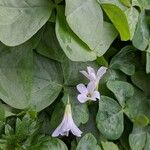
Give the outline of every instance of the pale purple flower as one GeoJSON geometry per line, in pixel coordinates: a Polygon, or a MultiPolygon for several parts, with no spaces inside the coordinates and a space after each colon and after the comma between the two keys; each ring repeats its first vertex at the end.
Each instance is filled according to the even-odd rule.
{"type": "Polygon", "coordinates": [[[99,83],[99,81],[106,72],[107,68],[103,66],[99,68],[96,74],[95,70],[91,67],[87,67],[87,72],[85,71],[80,71],[83,75],[87,77],[88,79],[94,83],[95,83],[96,88],[97,87],[99,83]]]}
{"type": "Polygon", "coordinates": [[[77,88],[80,93],[77,98],[81,103],[84,103],[89,100],[96,101],[98,99],[100,99],[100,93],[96,90],[95,89],[95,83],[91,82],[90,81],[88,85],[87,86],[87,87],[83,84],[81,84],[77,85],[77,88]]]}
{"type": "Polygon", "coordinates": [[[64,135],[68,136],[69,135],[69,131],[73,132],[71,133],[78,137],[80,137],[82,133],[80,130],[75,124],[72,117],[71,106],[69,103],[66,105],[64,116],[62,122],[60,124],[55,130],[52,135],[54,137],[56,137],[60,135],[64,136],[64,135]]]}

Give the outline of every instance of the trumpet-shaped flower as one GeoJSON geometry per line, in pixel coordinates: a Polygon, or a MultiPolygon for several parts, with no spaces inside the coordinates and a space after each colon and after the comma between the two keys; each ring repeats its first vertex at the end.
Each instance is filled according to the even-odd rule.
{"type": "Polygon", "coordinates": [[[99,82],[99,81],[106,72],[107,68],[103,66],[99,68],[96,74],[95,70],[91,67],[87,67],[87,72],[85,71],[80,71],[83,75],[87,77],[90,81],[95,82],[96,88],[98,86],[99,82]]]}
{"type": "Polygon", "coordinates": [[[100,99],[100,93],[96,90],[95,89],[95,83],[91,82],[87,85],[87,87],[83,84],[81,84],[77,85],[77,88],[80,93],[77,98],[81,103],[83,103],[89,100],[96,101],[98,99],[100,99]]]}
{"type": "Polygon", "coordinates": [[[80,137],[82,133],[80,130],[75,124],[72,117],[71,106],[69,103],[66,105],[64,116],[62,122],[60,124],[55,130],[52,135],[54,137],[56,137],[60,135],[64,136],[64,135],[68,136],[69,135],[69,131],[73,132],[71,133],[78,137],[80,137]]]}

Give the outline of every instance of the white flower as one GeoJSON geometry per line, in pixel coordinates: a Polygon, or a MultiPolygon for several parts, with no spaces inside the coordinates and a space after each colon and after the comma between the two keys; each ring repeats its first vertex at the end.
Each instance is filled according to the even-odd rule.
{"type": "Polygon", "coordinates": [[[71,106],[69,103],[66,105],[64,116],[62,122],[60,124],[55,130],[52,135],[54,137],[56,137],[60,135],[64,136],[64,135],[68,136],[69,135],[69,131],[70,131],[76,136],[80,137],[82,133],[80,130],[75,124],[72,117],[71,106]]]}
{"type": "Polygon", "coordinates": [[[91,67],[87,67],[87,72],[85,71],[80,71],[83,75],[87,77],[90,81],[95,82],[96,88],[98,86],[99,82],[99,81],[106,72],[107,68],[103,66],[99,68],[96,74],[95,70],[91,67]]]}
{"type": "Polygon", "coordinates": [[[81,94],[78,95],[77,99],[82,103],[83,103],[89,100],[96,101],[98,99],[100,99],[100,93],[96,90],[95,89],[95,83],[91,82],[87,85],[87,87],[83,84],[81,84],[77,85],[77,88],[78,90],[81,94]]]}

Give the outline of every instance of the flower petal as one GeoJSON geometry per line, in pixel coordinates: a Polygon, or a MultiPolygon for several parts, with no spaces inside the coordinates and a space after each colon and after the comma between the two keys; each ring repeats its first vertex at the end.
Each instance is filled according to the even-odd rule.
{"type": "Polygon", "coordinates": [[[63,135],[62,134],[61,132],[62,128],[64,122],[62,121],[60,125],[56,128],[52,134],[52,137],[56,137],[60,135],[59,134],[63,135]]]}
{"type": "Polygon", "coordinates": [[[78,99],[80,103],[84,103],[88,100],[87,95],[83,94],[79,94],[77,97],[77,99],[78,99]]]}
{"type": "Polygon", "coordinates": [[[72,127],[71,131],[75,136],[80,137],[81,137],[82,131],[74,124],[72,127]]]}
{"type": "Polygon", "coordinates": [[[97,79],[96,75],[93,73],[92,73],[89,75],[90,81],[96,81],[97,79]]]}
{"type": "Polygon", "coordinates": [[[94,91],[96,87],[96,82],[92,81],[88,83],[87,88],[89,94],[92,94],[94,91]]]}
{"type": "Polygon", "coordinates": [[[88,92],[88,91],[85,85],[83,84],[79,84],[77,85],[77,89],[80,93],[85,94],[89,93],[88,92]]]}
{"type": "Polygon", "coordinates": [[[71,120],[72,118],[71,110],[68,109],[71,109],[69,104],[67,104],[65,110],[62,122],[60,124],[55,130],[52,134],[52,137],[56,137],[60,135],[66,135],[66,137],[69,133],[70,127],[70,120],[73,121],[71,120]]]}
{"type": "Polygon", "coordinates": [[[82,74],[90,80],[90,78],[89,74],[85,71],[80,71],[82,74]]]}
{"type": "Polygon", "coordinates": [[[94,91],[92,97],[92,99],[96,100],[94,99],[99,99],[100,101],[100,93],[98,91],[94,91]]]}
{"type": "Polygon", "coordinates": [[[87,68],[89,75],[92,74],[96,74],[94,69],[92,67],[88,66],[87,68]]]}
{"type": "Polygon", "coordinates": [[[91,81],[94,80],[96,80],[96,74],[92,72],[89,74],[85,71],[80,71],[81,73],[91,81]]]}
{"type": "Polygon", "coordinates": [[[97,78],[100,79],[101,79],[104,74],[106,73],[107,69],[107,68],[103,66],[99,68],[97,72],[97,78]]]}
{"type": "Polygon", "coordinates": [[[82,132],[80,130],[75,124],[72,117],[71,109],[71,105],[69,104],[67,104],[65,110],[64,116],[62,122],[60,124],[55,130],[52,135],[54,137],[60,136],[59,135],[59,134],[63,136],[65,135],[68,136],[69,134],[70,129],[72,133],[76,136],[80,137],[82,132]]]}

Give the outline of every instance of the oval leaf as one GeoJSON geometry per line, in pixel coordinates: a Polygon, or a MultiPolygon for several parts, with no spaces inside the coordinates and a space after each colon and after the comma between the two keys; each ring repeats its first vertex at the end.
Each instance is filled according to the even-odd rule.
{"type": "Polygon", "coordinates": [[[146,50],[147,46],[148,46],[149,42],[150,35],[148,27],[146,22],[145,13],[143,10],[140,14],[139,19],[136,30],[135,29],[135,33],[133,37],[132,42],[135,47],[140,50],[146,50]]]}
{"type": "Polygon", "coordinates": [[[126,16],[128,21],[130,32],[130,40],[132,40],[132,38],[133,38],[136,27],[136,26],[138,22],[139,13],[137,9],[133,7],[131,7],[125,11],[126,16]]]}
{"type": "Polygon", "coordinates": [[[128,22],[125,14],[120,8],[115,5],[111,4],[102,4],[102,7],[108,16],[109,18],[112,22],[120,34],[121,39],[122,41],[126,41],[130,39],[130,34],[128,22]]]}
{"type": "Polygon", "coordinates": [[[52,8],[49,1],[47,0],[31,0],[33,1],[27,0],[10,0],[1,0],[0,3],[0,41],[9,46],[14,46],[19,45],[23,43],[33,36],[48,20],[51,14],[52,8]]]}
{"type": "Polygon", "coordinates": [[[68,149],[64,142],[57,138],[53,138],[46,136],[48,137],[40,137],[37,139],[35,140],[37,140],[36,143],[34,141],[33,145],[31,142],[31,146],[28,148],[31,150],[36,150],[34,149],[39,150],[68,150],[68,149]]]}
{"type": "Polygon", "coordinates": [[[125,73],[125,74],[129,75],[133,75],[135,71],[134,59],[135,57],[135,48],[132,46],[127,46],[123,48],[112,58],[112,59],[110,63],[110,67],[114,69],[118,69],[125,73]]]}
{"type": "Polygon", "coordinates": [[[89,133],[85,135],[79,142],[77,146],[76,150],[101,150],[100,146],[96,144],[98,143],[97,142],[94,136],[90,133],[89,133]]]}
{"type": "Polygon", "coordinates": [[[51,60],[49,60],[41,56],[37,55],[33,55],[33,53],[31,49],[34,48],[29,44],[31,43],[27,43],[20,46],[11,48],[3,45],[0,45],[0,53],[3,53],[3,55],[0,55],[0,97],[4,102],[13,107],[19,109],[24,109],[28,107],[35,107],[37,111],[39,111],[43,109],[49,105],[55,100],[62,88],[62,77],[61,73],[60,64],[51,60]]]}
{"type": "Polygon", "coordinates": [[[112,142],[101,142],[104,150],[119,150],[118,146],[112,142]]]}
{"type": "Polygon", "coordinates": [[[145,146],[149,140],[147,140],[147,129],[145,128],[140,128],[134,127],[132,132],[129,136],[129,140],[130,146],[132,150],[144,150],[142,149],[147,150],[149,149],[145,149],[145,146]]]}
{"type": "Polygon", "coordinates": [[[99,130],[106,138],[114,140],[118,139],[121,135],[123,131],[124,127],[123,120],[123,111],[122,113],[121,108],[118,103],[114,100],[108,97],[104,96],[102,96],[100,101],[99,102],[99,108],[96,119],[97,125],[97,126],[99,130]]]}
{"type": "Polygon", "coordinates": [[[142,7],[149,10],[150,8],[150,1],[148,0],[137,0],[142,7]]]}
{"type": "Polygon", "coordinates": [[[99,5],[96,0],[66,0],[66,7],[65,12],[66,18],[68,23],[71,28],[75,33],[81,39],[89,46],[91,50],[93,50],[97,48],[100,42],[102,37],[103,25],[103,14],[101,9],[99,5]]]}
{"type": "Polygon", "coordinates": [[[134,93],[134,89],[132,85],[126,82],[121,81],[117,81],[117,80],[115,81],[108,81],[107,84],[108,89],[112,91],[116,97],[120,104],[124,109],[125,106],[125,101],[132,97],[134,93]]]}
{"type": "Polygon", "coordinates": [[[58,60],[56,61],[62,62],[65,57],[65,55],[63,51],[60,46],[56,37],[55,30],[55,24],[53,23],[48,22],[46,25],[45,29],[44,27],[44,32],[42,37],[36,49],[39,54],[40,52],[40,54],[45,56],[51,59],[58,60]]]}
{"type": "Polygon", "coordinates": [[[96,59],[96,54],[88,48],[88,46],[84,43],[73,33],[69,27],[66,22],[65,17],[63,14],[64,13],[64,9],[61,7],[57,7],[57,13],[58,11],[56,22],[56,35],[59,42],[63,50],[67,56],[67,57],[73,61],[91,61],[96,59]]]}

